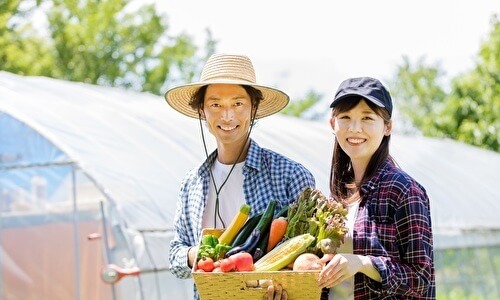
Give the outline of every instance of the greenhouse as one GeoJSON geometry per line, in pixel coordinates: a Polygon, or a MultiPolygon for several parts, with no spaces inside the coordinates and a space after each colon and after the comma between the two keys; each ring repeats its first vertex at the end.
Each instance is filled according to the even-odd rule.
{"type": "MultiPolygon", "coordinates": [[[[172,110],[161,96],[41,77],[26,77],[0,71],[0,299],[192,299],[193,280],[177,280],[169,271],[168,260],[169,242],[172,237],[172,225],[180,182],[187,171],[201,162],[205,156],[199,130],[207,130],[196,120],[190,119],[172,110]],[[133,273],[114,283],[105,283],[103,268],[113,265],[133,273]]],[[[430,198],[434,237],[437,287],[438,299],[491,299],[500,297],[500,186],[500,154],[448,140],[403,135],[395,133],[392,138],[392,153],[399,165],[415,178],[426,188],[430,198]]],[[[333,136],[326,121],[310,121],[278,115],[258,120],[252,136],[262,146],[282,153],[302,163],[315,175],[318,188],[327,193],[333,136]]],[[[209,147],[214,149],[214,141],[209,140],[209,147]]]]}

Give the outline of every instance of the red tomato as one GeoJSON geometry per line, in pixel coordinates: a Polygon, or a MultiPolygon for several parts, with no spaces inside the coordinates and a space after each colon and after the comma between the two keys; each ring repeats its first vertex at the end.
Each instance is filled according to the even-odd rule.
{"type": "Polygon", "coordinates": [[[220,260],[218,260],[214,262],[214,268],[219,268],[220,266],[220,260]]]}
{"type": "Polygon", "coordinates": [[[253,259],[252,255],[246,252],[240,252],[230,256],[230,259],[234,261],[236,270],[239,271],[253,271],[254,269],[253,259]]]}
{"type": "Polygon", "coordinates": [[[225,258],[223,259],[222,259],[220,264],[220,268],[222,271],[223,272],[230,272],[235,270],[235,264],[233,260],[229,258],[225,258]]]}
{"type": "Polygon", "coordinates": [[[200,269],[206,272],[212,272],[214,268],[214,263],[212,259],[208,257],[205,257],[198,261],[198,269],[200,269]]]}

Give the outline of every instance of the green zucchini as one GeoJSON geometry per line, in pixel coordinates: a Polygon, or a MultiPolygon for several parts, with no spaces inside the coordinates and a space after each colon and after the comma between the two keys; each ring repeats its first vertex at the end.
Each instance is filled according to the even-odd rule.
{"type": "Polygon", "coordinates": [[[262,236],[264,236],[266,232],[269,228],[274,216],[274,211],[276,206],[277,200],[272,200],[268,203],[267,207],[259,221],[257,225],[252,231],[248,238],[241,244],[234,247],[226,253],[227,257],[239,252],[244,251],[252,254],[256,247],[262,236]]]}
{"type": "Polygon", "coordinates": [[[262,212],[257,214],[256,214],[248,219],[236,236],[231,246],[235,247],[244,243],[260,220],[263,214],[262,212]]]}
{"type": "Polygon", "coordinates": [[[274,213],[276,206],[277,201],[276,200],[272,200],[268,203],[267,207],[257,225],[255,228],[259,230],[263,235],[267,229],[268,230],[271,223],[274,217],[274,213]]]}
{"type": "Polygon", "coordinates": [[[275,216],[276,218],[283,217],[287,218],[287,215],[289,206],[287,205],[286,205],[279,211],[278,212],[276,216],[275,216]]]}

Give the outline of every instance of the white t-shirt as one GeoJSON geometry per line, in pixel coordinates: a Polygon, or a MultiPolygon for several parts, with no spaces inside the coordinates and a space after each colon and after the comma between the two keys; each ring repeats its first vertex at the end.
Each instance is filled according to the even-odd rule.
{"type": "MultiPolygon", "coordinates": [[[[346,227],[348,228],[348,232],[344,238],[344,243],[337,249],[337,253],[353,254],[353,233],[354,223],[357,216],[360,200],[359,200],[347,205],[348,213],[346,217],[346,227]]],[[[335,299],[336,300],[350,300],[354,299],[354,275],[352,277],[344,281],[338,285],[330,288],[329,295],[329,300],[335,299]]]]}
{"type": "MultiPolygon", "coordinates": [[[[219,212],[227,228],[232,220],[241,207],[245,202],[245,198],[243,188],[243,179],[244,181],[243,170],[244,162],[236,164],[227,181],[223,186],[219,194],[219,212]]],[[[207,201],[203,215],[202,224],[202,228],[224,228],[218,216],[216,218],[216,224],[214,224],[214,219],[216,199],[216,193],[212,179],[210,179],[210,186],[207,201]]],[[[226,179],[233,165],[226,165],[221,163],[216,159],[212,167],[212,171],[216,184],[218,190],[226,179]]]]}

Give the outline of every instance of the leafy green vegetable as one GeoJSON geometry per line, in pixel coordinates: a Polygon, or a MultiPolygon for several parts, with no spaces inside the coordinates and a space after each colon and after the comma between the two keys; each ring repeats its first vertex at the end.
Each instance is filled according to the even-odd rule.
{"type": "Polygon", "coordinates": [[[343,242],[344,237],[347,232],[345,225],[347,210],[342,203],[326,197],[319,190],[311,188],[305,188],[296,201],[289,206],[288,213],[288,219],[289,223],[285,237],[290,238],[301,234],[308,233],[316,237],[316,242],[312,248],[307,251],[317,253],[323,249],[331,253],[343,242]],[[321,246],[321,240],[325,245],[321,246]]]}
{"type": "Polygon", "coordinates": [[[213,259],[216,257],[215,248],[210,245],[206,244],[201,244],[198,251],[198,255],[197,256],[198,260],[209,257],[213,259]]]}
{"type": "Polygon", "coordinates": [[[289,205],[288,212],[288,223],[287,230],[285,234],[285,238],[291,238],[308,232],[309,228],[309,223],[314,215],[315,208],[316,204],[316,193],[312,193],[313,189],[308,187],[303,190],[296,201],[289,205]]]}
{"type": "Polygon", "coordinates": [[[203,236],[198,252],[197,257],[198,260],[208,257],[215,261],[221,259],[225,256],[226,252],[232,248],[231,246],[223,243],[219,244],[219,239],[214,235],[208,234],[203,236]]]}

